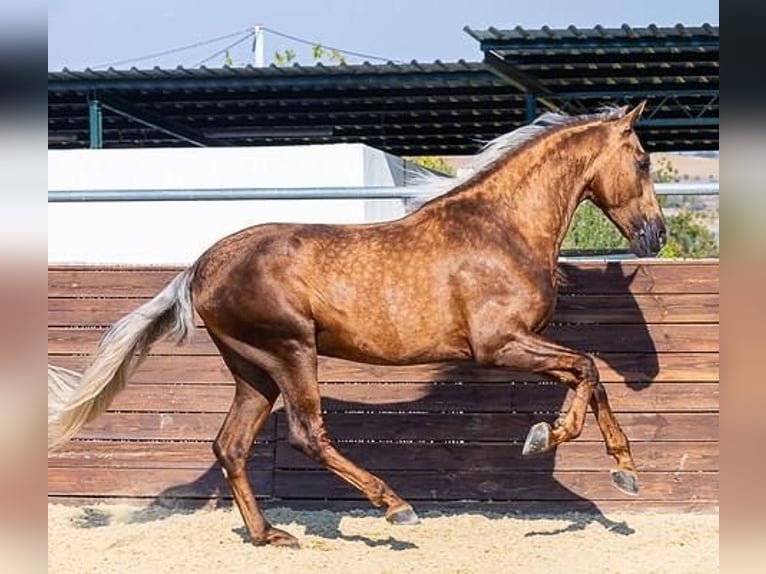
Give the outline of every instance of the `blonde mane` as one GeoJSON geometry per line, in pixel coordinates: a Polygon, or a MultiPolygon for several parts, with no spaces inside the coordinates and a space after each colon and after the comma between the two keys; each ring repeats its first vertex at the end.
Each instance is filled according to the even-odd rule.
{"type": "Polygon", "coordinates": [[[560,113],[548,112],[541,115],[531,123],[499,136],[485,144],[464,169],[464,173],[456,178],[432,172],[413,174],[417,186],[429,190],[432,196],[441,195],[461,187],[491,170],[501,161],[525,145],[558,128],[590,122],[616,119],[624,116],[627,108],[606,107],[595,113],[572,116],[560,113]]]}

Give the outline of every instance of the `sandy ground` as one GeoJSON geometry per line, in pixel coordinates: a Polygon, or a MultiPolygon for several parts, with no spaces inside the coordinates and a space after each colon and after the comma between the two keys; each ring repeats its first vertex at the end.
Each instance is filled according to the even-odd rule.
{"type": "Polygon", "coordinates": [[[55,574],[118,573],[298,573],[302,572],[367,573],[474,573],[515,572],[527,574],[559,572],[572,573],[707,573],[719,571],[719,514],[610,514],[605,517],[577,514],[548,517],[465,512],[443,514],[436,512],[421,513],[422,523],[416,526],[390,526],[378,513],[358,511],[344,514],[325,511],[266,510],[271,522],[299,537],[303,548],[299,550],[252,546],[247,541],[238,512],[229,508],[191,511],[117,505],[67,506],[48,504],[48,571],[55,574]]]}

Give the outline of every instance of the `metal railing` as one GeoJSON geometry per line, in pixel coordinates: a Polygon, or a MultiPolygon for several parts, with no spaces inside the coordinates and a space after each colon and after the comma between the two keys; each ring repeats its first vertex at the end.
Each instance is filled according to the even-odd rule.
{"type": "MultiPolygon", "coordinates": [[[[302,200],[325,199],[364,200],[395,199],[427,199],[436,195],[433,189],[411,186],[397,187],[343,187],[321,188],[243,188],[183,189],[111,190],[54,190],[48,192],[48,203],[167,201],[216,201],[239,200],[302,200]]],[[[719,182],[696,182],[694,183],[662,183],[655,186],[658,195],[684,195],[707,196],[719,194],[719,182]]]]}

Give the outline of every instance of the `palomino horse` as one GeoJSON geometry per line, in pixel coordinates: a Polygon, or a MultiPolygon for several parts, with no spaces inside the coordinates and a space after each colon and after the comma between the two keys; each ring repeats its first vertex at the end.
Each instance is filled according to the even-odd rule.
{"type": "Polygon", "coordinates": [[[257,505],[246,474],[246,460],[255,436],[281,393],[284,401],[290,444],[360,490],[374,506],[385,506],[388,521],[405,525],[419,520],[410,505],[381,480],[348,460],[333,447],[323,423],[317,374],[317,354],[370,363],[399,365],[466,359],[479,364],[545,374],[572,388],[571,408],[552,426],[542,421],[531,428],[523,449],[524,454],[542,453],[581,434],[588,404],[592,408],[609,452],[616,461],[612,480],[622,491],[637,494],[636,469],[627,440],[610,408],[592,358],[539,336],[553,314],[557,291],[557,260],[561,243],[578,203],[589,198],[605,212],[640,256],[655,255],[666,238],[663,217],[654,192],[648,157],[633,130],[644,104],[630,111],[623,107],[584,117],[546,114],[529,125],[496,139],[479,155],[471,175],[448,183],[444,193],[397,221],[364,225],[259,225],[234,233],[215,244],[153,299],[112,326],[63,407],[49,417],[49,449],[71,438],[84,424],[104,411],[153,343],[167,335],[183,340],[193,328],[193,309],[197,311],[237,383],[233,403],[213,446],[253,543],[297,546],[295,537],[270,525],[257,505]]]}

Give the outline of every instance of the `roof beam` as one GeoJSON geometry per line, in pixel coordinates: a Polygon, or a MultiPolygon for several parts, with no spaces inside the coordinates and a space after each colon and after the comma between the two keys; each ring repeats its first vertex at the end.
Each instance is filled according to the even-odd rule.
{"type": "Polygon", "coordinates": [[[177,123],[165,117],[140,108],[129,102],[117,96],[100,94],[98,98],[101,107],[128,119],[157,130],[199,147],[209,147],[226,144],[227,142],[211,139],[192,129],[177,123]]]}
{"type": "MultiPolygon", "coordinates": [[[[560,106],[555,103],[556,94],[542,84],[536,79],[521,71],[509,64],[501,57],[491,51],[484,52],[484,63],[488,66],[489,70],[500,78],[521,91],[528,94],[531,93],[535,98],[539,102],[551,111],[559,113],[565,113],[560,106]]],[[[577,109],[581,107],[578,102],[576,104],[577,109]]],[[[578,110],[581,112],[585,110],[578,110]]]]}

